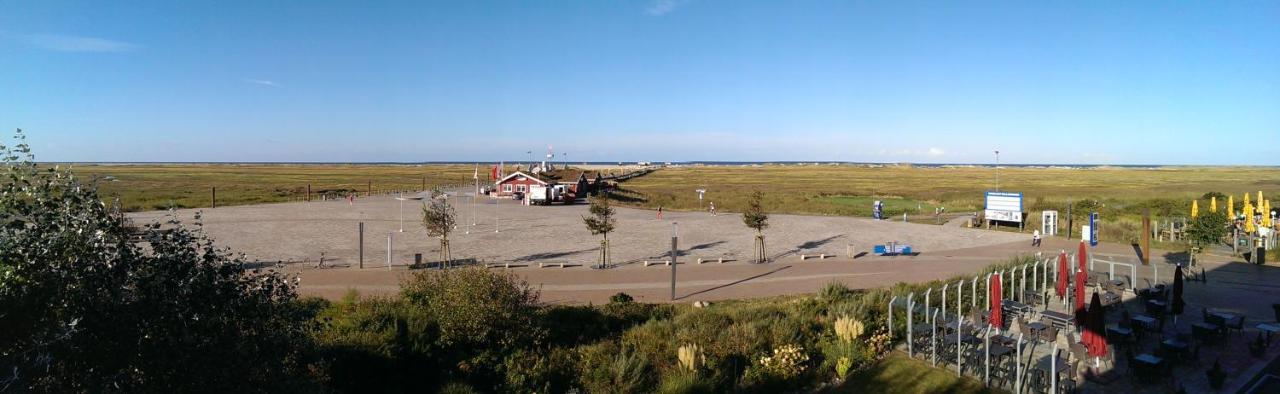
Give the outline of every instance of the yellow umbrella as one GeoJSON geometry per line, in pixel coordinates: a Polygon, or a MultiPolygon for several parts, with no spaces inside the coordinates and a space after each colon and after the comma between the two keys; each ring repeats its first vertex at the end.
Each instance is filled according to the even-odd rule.
{"type": "Polygon", "coordinates": [[[1233,195],[1228,195],[1228,198],[1226,208],[1226,212],[1229,219],[1233,219],[1235,215],[1234,214],[1234,206],[1233,195]]]}
{"type": "Polygon", "coordinates": [[[1259,205],[1256,207],[1260,209],[1262,204],[1263,204],[1264,200],[1262,191],[1258,191],[1257,194],[1257,198],[1256,203],[1259,205]]]}
{"type": "Polygon", "coordinates": [[[1210,208],[1211,212],[1215,212],[1216,213],[1218,211],[1217,208],[1216,196],[1212,197],[1211,198],[1211,204],[1210,208]]]}
{"type": "Polygon", "coordinates": [[[1273,222],[1271,218],[1271,206],[1269,200],[1264,200],[1264,202],[1262,205],[1262,210],[1263,222],[1266,227],[1273,227],[1273,222]]]}
{"type": "Polygon", "coordinates": [[[1247,204],[1244,206],[1245,228],[1246,233],[1252,233],[1256,231],[1256,229],[1253,218],[1254,213],[1254,209],[1252,204],[1245,203],[1247,204]]]}
{"type": "Polygon", "coordinates": [[[1244,196],[1244,198],[1242,208],[1243,210],[1243,206],[1246,206],[1250,204],[1249,193],[1245,193],[1244,196]]]}
{"type": "Polygon", "coordinates": [[[1195,219],[1198,215],[1198,207],[1197,200],[1193,200],[1192,203],[1191,207],[1190,216],[1195,219]]]}

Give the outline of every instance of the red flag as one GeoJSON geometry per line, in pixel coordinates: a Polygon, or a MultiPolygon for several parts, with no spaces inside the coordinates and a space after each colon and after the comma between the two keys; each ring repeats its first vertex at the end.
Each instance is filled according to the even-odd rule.
{"type": "Polygon", "coordinates": [[[991,303],[990,310],[989,325],[993,325],[999,329],[1003,329],[1002,302],[1002,290],[1000,274],[997,273],[992,275],[990,279],[989,290],[991,293],[991,303]]]}
{"type": "Polygon", "coordinates": [[[492,180],[497,180],[498,178],[498,166],[494,165],[491,169],[490,175],[492,180]]]}
{"type": "Polygon", "coordinates": [[[1057,294],[1060,299],[1066,297],[1068,285],[1070,278],[1068,258],[1064,250],[1060,255],[1058,261],[1057,294]]]}

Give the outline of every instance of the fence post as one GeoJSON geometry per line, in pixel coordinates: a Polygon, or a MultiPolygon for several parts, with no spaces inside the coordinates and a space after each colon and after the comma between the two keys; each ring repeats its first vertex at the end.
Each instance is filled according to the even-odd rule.
{"type": "Polygon", "coordinates": [[[914,357],[913,347],[914,337],[913,339],[914,301],[913,303],[914,292],[909,294],[907,301],[907,328],[908,350],[909,357],[914,357]]]}
{"type": "Polygon", "coordinates": [[[311,188],[311,184],[307,184],[306,201],[309,202],[311,201],[311,196],[312,192],[311,188]]]}
{"type": "Polygon", "coordinates": [[[977,283],[979,276],[975,274],[975,276],[971,283],[971,308],[975,310],[977,309],[977,305],[976,301],[977,299],[976,295],[977,283]]]}
{"type": "Polygon", "coordinates": [[[387,242],[387,246],[386,259],[387,269],[390,270],[392,266],[393,250],[393,233],[388,233],[387,242]]]}
{"type": "Polygon", "coordinates": [[[216,187],[211,187],[211,208],[216,208],[216,187]]]}
{"type": "Polygon", "coordinates": [[[368,180],[367,183],[367,188],[366,195],[367,197],[372,196],[372,193],[371,180],[368,180]]]}
{"type": "Polygon", "coordinates": [[[894,295],[889,302],[887,307],[888,317],[888,328],[889,338],[891,342],[894,338],[893,334],[894,330],[893,321],[893,315],[892,308],[894,303],[898,297],[894,295]]]}
{"type": "Polygon", "coordinates": [[[961,344],[962,346],[961,337],[961,325],[963,319],[958,316],[956,322],[957,326],[956,335],[956,360],[957,362],[956,367],[957,375],[962,377],[962,360],[961,353],[962,355],[961,344]]]}
{"type": "MultiPolygon", "coordinates": [[[[932,365],[935,366],[937,365],[937,324],[931,324],[932,333],[930,338],[931,358],[932,365]]],[[[936,322],[938,311],[937,309],[934,309],[932,315],[932,320],[936,322]]]]}
{"type": "Polygon", "coordinates": [[[359,221],[358,230],[358,256],[359,268],[364,269],[364,223],[359,221]]]}
{"type": "Polygon", "coordinates": [[[925,311],[926,322],[932,324],[932,320],[929,318],[931,317],[929,311],[931,307],[930,297],[932,288],[927,289],[924,295],[925,301],[924,311],[925,311]]]}
{"type": "Polygon", "coordinates": [[[957,287],[956,306],[956,311],[957,321],[963,320],[963,287],[964,281],[959,279],[957,287]]]}
{"type": "Polygon", "coordinates": [[[947,297],[947,291],[949,287],[949,283],[945,283],[941,293],[942,293],[941,308],[941,313],[944,320],[945,320],[947,315],[946,311],[947,297]]]}

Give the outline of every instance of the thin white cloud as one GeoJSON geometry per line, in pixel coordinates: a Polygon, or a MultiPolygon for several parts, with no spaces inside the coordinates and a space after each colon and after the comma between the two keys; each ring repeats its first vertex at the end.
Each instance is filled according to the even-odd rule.
{"type": "Polygon", "coordinates": [[[128,52],[137,50],[143,47],[137,44],[100,38],[53,34],[28,34],[17,36],[19,40],[31,46],[47,50],[67,52],[128,52]]]}
{"type": "Polygon", "coordinates": [[[259,85],[274,87],[281,87],[281,85],[275,82],[270,80],[252,79],[245,79],[245,83],[246,82],[259,85]]]}
{"type": "Polygon", "coordinates": [[[935,147],[932,147],[927,150],[927,155],[936,157],[945,155],[945,151],[943,149],[935,147]]]}
{"type": "Polygon", "coordinates": [[[645,13],[652,16],[661,16],[669,13],[688,2],[690,0],[653,0],[646,9],[645,13]]]}

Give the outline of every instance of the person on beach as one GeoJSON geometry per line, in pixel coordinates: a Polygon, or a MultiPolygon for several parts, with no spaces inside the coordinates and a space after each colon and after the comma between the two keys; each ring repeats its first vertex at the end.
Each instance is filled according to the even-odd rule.
{"type": "Polygon", "coordinates": [[[715,216],[717,215],[715,207],[714,202],[710,202],[709,207],[709,209],[712,215],[715,216]]]}
{"type": "Polygon", "coordinates": [[[657,210],[657,219],[660,220],[662,219],[663,213],[663,207],[661,206],[659,206],[657,210]]]}
{"type": "Polygon", "coordinates": [[[1038,229],[1033,231],[1033,240],[1032,245],[1035,247],[1040,247],[1041,245],[1041,240],[1040,233],[1038,229]]]}

